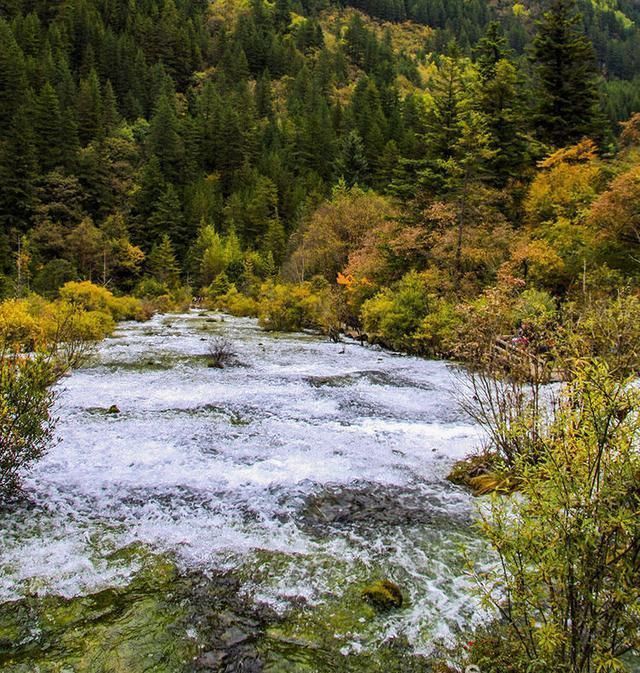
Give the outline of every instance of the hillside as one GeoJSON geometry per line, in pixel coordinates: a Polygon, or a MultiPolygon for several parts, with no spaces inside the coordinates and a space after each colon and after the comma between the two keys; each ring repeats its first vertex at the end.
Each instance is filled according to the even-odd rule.
{"type": "Polygon", "coordinates": [[[4,5],[0,33],[5,48],[0,56],[0,199],[2,288],[5,295],[32,289],[50,296],[67,280],[98,279],[117,290],[156,294],[185,281],[198,293],[224,271],[224,282],[243,288],[275,276],[285,261],[290,269],[297,233],[338,182],[375,190],[396,202],[405,217],[414,222],[426,204],[449,200],[458,189],[456,173],[469,161],[475,181],[494,190],[488,202],[501,201],[496,216],[518,227],[525,217],[522,198],[538,160],[555,149],[591,136],[605,152],[614,151],[617,122],[640,108],[633,80],[640,70],[634,65],[637,9],[625,2],[582,6],[587,33],[594,38],[596,58],[583,34],[583,21],[569,0],[554,0],[568,28],[579,40],[572,46],[538,43],[540,7],[475,2],[364,3],[362,12],[319,3],[217,1],[210,4],[170,0],[130,3],[95,0],[29,4],[18,1],[4,5]],[[554,50],[568,61],[565,72],[549,72],[554,50]],[[556,96],[559,76],[568,90],[556,96]]]}

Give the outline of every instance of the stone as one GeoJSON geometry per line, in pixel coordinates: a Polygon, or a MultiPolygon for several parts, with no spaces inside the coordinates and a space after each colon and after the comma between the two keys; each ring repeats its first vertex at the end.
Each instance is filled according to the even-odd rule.
{"type": "Polygon", "coordinates": [[[363,599],[373,606],[378,611],[386,611],[401,608],[403,604],[403,597],[402,592],[399,586],[386,578],[372,583],[364,588],[361,594],[363,599]]]}

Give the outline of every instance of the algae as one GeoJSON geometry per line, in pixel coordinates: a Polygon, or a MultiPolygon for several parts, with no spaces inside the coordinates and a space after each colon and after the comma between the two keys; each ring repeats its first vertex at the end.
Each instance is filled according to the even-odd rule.
{"type": "Polygon", "coordinates": [[[0,669],[8,673],[181,673],[196,654],[197,643],[187,635],[186,609],[179,597],[176,568],[167,557],[149,555],[141,572],[125,588],[110,588],[88,596],[69,599],[57,596],[32,596],[0,605],[0,669]]]}

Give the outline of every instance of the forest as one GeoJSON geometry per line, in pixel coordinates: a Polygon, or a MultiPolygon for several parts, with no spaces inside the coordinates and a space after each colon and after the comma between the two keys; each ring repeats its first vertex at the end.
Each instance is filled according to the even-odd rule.
{"type": "MultiPolygon", "coordinates": [[[[277,340],[301,372],[315,356],[330,373],[333,364],[298,338],[344,349],[360,341],[364,389],[396,385],[397,361],[415,363],[406,377],[416,392],[429,389],[419,376],[432,366],[439,395],[448,396],[442,360],[460,367],[457,404],[482,432],[483,442],[460,455],[450,447],[447,487],[481,497],[475,526],[500,563],[488,571],[469,538],[464,569],[491,620],[446,624],[450,635],[425,657],[395,634],[371,660],[353,645],[354,670],[453,673],[475,665],[484,673],[596,673],[638,669],[640,552],[637,372],[640,368],[640,7],[632,0],[272,0],[0,0],[0,527],[10,522],[24,482],[37,493],[40,476],[26,477],[56,443],[57,396],[67,380],[91,379],[96,346],[126,320],[126,348],[148,338],[151,352],[133,364],[117,351],[101,375],[127,377],[129,370],[164,371],[174,321],[212,341],[201,355],[210,376],[236,376],[249,352],[254,366],[277,340]],[[264,336],[245,331],[256,323],[264,336]]],[[[364,589],[343,595],[367,604],[346,616],[342,607],[298,622],[250,612],[237,585],[229,595],[194,576],[134,546],[153,537],[148,528],[135,542],[102,552],[107,567],[124,549],[154,576],[131,600],[167,593],[166,567],[176,574],[177,602],[152,604],[182,625],[184,604],[201,611],[202,591],[220,591],[235,628],[250,629],[260,663],[289,646],[326,652],[300,671],[330,671],[335,647],[325,629],[349,630],[401,607],[407,595],[387,566],[364,589]]],[[[0,666],[21,673],[37,659],[6,643],[37,613],[47,639],[57,640],[62,622],[50,625],[46,605],[11,607],[0,583],[0,666]]],[[[181,671],[174,656],[193,658],[197,670],[243,671],[246,641],[230,638],[220,659],[166,647],[157,673],[181,671]]],[[[206,401],[205,413],[228,414],[228,447],[266,410],[256,403],[248,413],[206,401]]],[[[126,419],[124,399],[93,400],[86,423],[126,419]]],[[[319,524],[308,519],[334,510],[305,492],[305,536],[319,524]]],[[[338,384],[314,370],[303,381],[318,390],[355,385],[348,370],[338,384]]],[[[56,610],[76,609],[77,593],[61,591],[56,610]]],[[[268,390],[279,364],[260,372],[258,391],[268,390]]],[[[72,658],[73,671],[92,673],[130,669],[97,668],[72,658]]],[[[366,501],[378,517],[380,508],[350,491],[350,507],[366,501]]],[[[248,400],[256,392],[241,378],[234,383],[248,400]]],[[[331,399],[349,423],[350,403],[331,399]]],[[[414,411],[392,417],[397,433],[414,411]]],[[[422,584],[410,591],[417,602],[429,591],[422,584]]],[[[463,433],[462,420],[436,417],[463,433]]],[[[200,381],[196,376],[182,392],[187,400],[200,381]]],[[[63,428],[78,409],[64,407],[63,428]]],[[[38,644],[43,667],[50,644],[38,644]]],[[[39,593],[21,589],[22,602],[39,593]]],[[[102,491],[85,499],[100,503],[102,491]]]]}

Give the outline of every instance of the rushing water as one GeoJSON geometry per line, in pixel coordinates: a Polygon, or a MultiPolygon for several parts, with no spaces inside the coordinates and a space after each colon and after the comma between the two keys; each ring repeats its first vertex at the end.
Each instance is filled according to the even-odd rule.
{"type": "MultiPolygon", "coordinates": [[[[26,479],[27,504],[0,516],[0,602],[35,593],[76,596],[127,583],[138,569],[136,559],[113,553],[135,542],[174,555],[184,569],[232,568],[241,570],[245,595],[285,612],[292,601],[321,606],[327,599],[378,576],[398,581],[409,598],[408,607],[381,620],[374,641],[401,632],[419,649],[474,617],[474,609],[463,570],[462,548],[478,544],[470,525],[473,507],[469,497],[444,479],[452,462],[467,453],[478,440],[477,431],[455,406],[452,375],[446,363],[421,360],[349,343],[333,344],[313,335],[272,335],[261,332],[255,321],[193,312],[182,316],[159,316],[144,324],[126,323],[102,345],[94,361],[61,382],[56,409],[60,441],[26,479]],[[238,356],[235,365],[221,369],[207,368],[207,339],[218,334],[232,339],[238,356]],[[121,413],[106,413],[115,404],[121,413]]],[[[364,646],[357,636],[346,648],[364,646]]]]}

